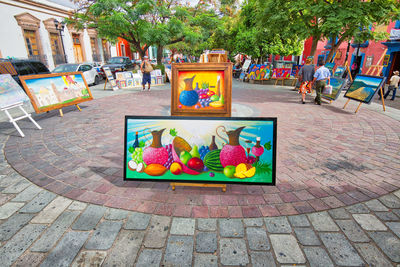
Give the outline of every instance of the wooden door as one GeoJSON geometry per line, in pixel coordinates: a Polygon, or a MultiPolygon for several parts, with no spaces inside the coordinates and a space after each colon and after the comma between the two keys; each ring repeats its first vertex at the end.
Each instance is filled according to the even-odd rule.
{"type": "Polygon", "coordinates": [[[27,50],[28,54],[28,57],[39,57],[40,53],[36,36],[36,32],[31,30],[24,30],[24,37],[27,50]]]}
{"type": "Polygon", "coordinates": [[[81,45],[79,35],[77,34],[73,34],[73,46],[75,59],[77,63],[79,63],[83,62],[83,54],[81,45]]]}

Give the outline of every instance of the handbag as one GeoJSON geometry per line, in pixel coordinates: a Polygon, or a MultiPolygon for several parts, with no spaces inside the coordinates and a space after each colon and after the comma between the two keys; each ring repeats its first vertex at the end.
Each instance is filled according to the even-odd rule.
{"type": "Polygon", "coordinates": [[[332,94],[332,86],[330,85],[326,85],[324,88],[322,93],[326,95],[328,95],[332,94]]]}

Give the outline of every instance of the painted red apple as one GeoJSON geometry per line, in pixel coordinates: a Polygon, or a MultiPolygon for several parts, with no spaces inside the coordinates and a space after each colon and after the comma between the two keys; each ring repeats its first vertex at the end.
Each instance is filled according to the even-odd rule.
{"type": "Polygon", "coordinates": [[[203,161],[201,159],[197,157],[195,157],[191,158],[188,162],[187,165],[189,168],[194,170],[200,172],[203,170],[204,166],[203,161]]]}

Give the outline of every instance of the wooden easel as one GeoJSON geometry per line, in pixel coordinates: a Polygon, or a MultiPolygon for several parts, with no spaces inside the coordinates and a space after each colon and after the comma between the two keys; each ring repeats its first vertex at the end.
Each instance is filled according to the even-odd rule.
{"type": "MultiPolygon", "coordinates": [[[[60,117],[63,117],[63,113],[62,108],[59,109],[60,117]]],[[[79,108],[78,104],[75,104],[75,105],[79,111],[82,111],[80,107],[79,108]]]]}
{"type": "Polygon", "coordinates": [[[209,184],[191,183],[187,183],[171,182],[170,185],[172,188],[172,190],[175,190],[175,187],[178,186],[184,186],[201,187],[214,187],[221,188],[223,192],[226,192],[226,184],[209,184]]]}
{"type": "Polygon", "coordinates": [[[381,57],[378,61],[376,65],[371,65],[365,74],[370,75],[380,76],[380,74],[383,68],[383,65],[381,65],[381,60],[382,62],[385,55],[386,55],[387,49],[385,49],[381,57]]]}
{"type": "Polygon", "coordinates": [[[38,123],[31,117],[31,114],[27,113],[23,107],[22,108],[23,104],[24,103],[20,102],[3,108],[1,110],[5,112],[9,119],[9,122],[12,123],[22,137],[25,137],[24,133],[22,131],[16,122],[20,120],[25,118],[29,118],[32,122],[39,130],[42,129],[38,123]],[[15,118],[12,117],[8,110],[12,109],[13,108],[20,108],[20,109],[25,115],[15,118]]]}
{"type": "MultiPolygon", "coordinates": [[[[383,111],[386,111],[384,102],[384,98],[385,97],[381,97],[383,109],[383,111]]],[[[344,110],[348,104],[349,103],[351,99],[349,98],[346,102],[343,108],[344,110]]],[[[363,102],[360,102],[355,112],[356,113],[357,113],[361,106],[363,102]]],[[[380,94],[383,96],[383,91],[381,86],[380,89],[380,94]]]]}
{"type": "Polygon", "coordinates": [[[110,88],[114,91],[120,89],[116,86],[113,86],[111,82],[109,81],[107,77],[106,77],[105,81],[104,90],[106,90],[106,86],[108,82],[110,84],[112,88],[110,88]]]}
{"type": "MultiPolygon", "coordinates": [[[[367,69],[366,75],[371,75],[380,76],[380,74],[383,68],[383,65],[380,65],[387,51],[387,49],[385,49],[380,59],[378,60],[377,65],[371,65],[368,70],[367,69]]],[[[383,94],[383,90],[381,86],[379,90],[380,91],[382,103],[383,110],[384,112],[386,111],[383,94]]],[[[356,114],[360,108],[362,104],[362,102],[360,102],[355,112],[356,114]]],[[[350,101],[350,99],[348,99],[343,108],[344,110],[350,101]]],[[[346,61],[347,70],[348,68],[348,66],[346,61]]],[[[352,81],[351,77],[351,74],[350,73],[350,78],[352,81]]]]}

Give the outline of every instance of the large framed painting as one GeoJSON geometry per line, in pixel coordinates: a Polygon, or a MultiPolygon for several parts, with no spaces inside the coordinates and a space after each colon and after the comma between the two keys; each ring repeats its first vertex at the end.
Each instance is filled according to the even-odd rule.
{"type": "Polygon", "coordinates": [[[336,78],[332,77],[331,79],[330,77],[330,84],[332,87],[332,93],[330,94],[322,94],[322,97],[329,100],[336,100],[339,96],[345,84],[345,79],[336,78]]]}
{"type": "Polygon", "coordinates": [[[124,168],[124,180],[137,180],[214,183],[250,184],[275,185],[276,169],[277,118],[193,117],[159,117],[125,116],[124,168]]]}
{"type": "Polygon", "coordinates": [[[379,76],[362,75],[358,74],[354,79],[352,83],[347,91],[344,96],[344,97],[368,104],[370,103],[376,93],[384,84],[386,78],[379,76]]]}
{"type": "Polygon", "coordinates": [[[4,74],[0,75],[0,108],[4,108],[12,106],[16,104],[22,103],[26,103],[30,102],[28,97],[18,83],[14,80],[10,74],[4,74]]]}
{"type": "Polygon", "coordinates": [[[88,87],[82,72],[70,72],[66,73],[45,74],[35,75],[20,76],[21,83],[30,99],[36,113],[46,112],[47,111],[81,103],[93,99],[92,95],[88,87]]]}
{"type": "Polygon", "coordinates": [[[178,116],[192,116],[196,115],[205,116],[231,116],[232,70],[232,63],[186,63],[180,64],[172,63],[172,72],[171,115],[178,116]]]}

